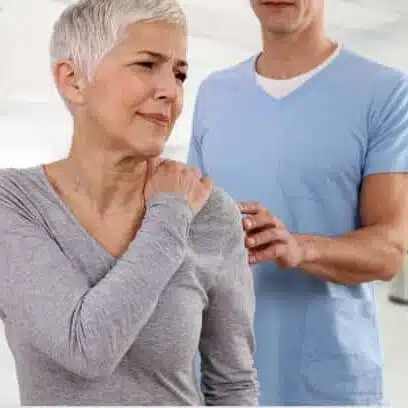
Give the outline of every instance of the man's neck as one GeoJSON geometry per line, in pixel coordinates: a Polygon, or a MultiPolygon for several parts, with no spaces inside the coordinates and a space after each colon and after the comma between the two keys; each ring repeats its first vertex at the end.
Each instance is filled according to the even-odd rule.
{"type": "Polygon", "coordinates": [[[257,72],[263,76],[276,79],[290,79],[312,70],[324,62],[336,50],[337,45],[328,39],[322,31],[311,28],[301,32],[283,36],[272,36],[268,33],[263,33],[263,51],[257,62],[257,72]]]}

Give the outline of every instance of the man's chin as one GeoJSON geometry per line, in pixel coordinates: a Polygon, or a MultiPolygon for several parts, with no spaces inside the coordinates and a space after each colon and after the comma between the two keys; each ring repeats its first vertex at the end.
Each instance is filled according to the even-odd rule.
{"type": "Polygon", "coordinates": [[[281,25],[275,24],[277,25],[272,25],[268,27],[268,32],[275,37],[284,37],[292,34],[296,32],[298,27],[294,24],[279,24],[281,25]]]}

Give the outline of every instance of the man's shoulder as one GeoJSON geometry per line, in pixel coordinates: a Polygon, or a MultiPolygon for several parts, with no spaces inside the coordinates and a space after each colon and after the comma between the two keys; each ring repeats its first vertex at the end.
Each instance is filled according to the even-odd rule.
{"type": "Polygon", "coordinates": [[[253,62],[255,57],[252,56],[238,63],[228,67],[216,70],[211,73],[201,82],[199,90],[201,93],[206,92],[210,90],[219,89],[226,87],[242,84],[242,76],[249,72],[247,71],[252,69],[253,62]]]}
{"type": "Polygon", "coordinates": [[[400,69],[384,64],[350,50],[345,49],[343,52],[344,60],[345,64],[348,68],[346,72],[349,75],[353,75],[355,79],[361,83],[362,81],[368,82],[375,88],[382,85],[389,89],[403,85],[408,85],[408,74],[400,69]]]}

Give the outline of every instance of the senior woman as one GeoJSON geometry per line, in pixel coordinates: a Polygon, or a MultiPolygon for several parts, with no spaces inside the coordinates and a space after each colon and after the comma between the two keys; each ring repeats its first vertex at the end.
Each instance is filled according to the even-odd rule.
{"type": "Polygon", "coordinates": [[[71,149],[67,157],[57,162],[26,169],[7,169],[0,172],[0,309],[9,346],[14,355],[22,405],[256,405],[258,388],[253,363],[253,285],[246,254],[240,215],[231,199],[195,171],[170,160],[157,160],[182,108],[183,84],[187,72],[185,16],[175,0],[83,0],[65,10],[55,25],[51,43],[54,79],[58,90],[73,116],[74,129],[71,149]],[[194,360],[199,349],[202,361],[201,391],[195,376],[194,360]]]}

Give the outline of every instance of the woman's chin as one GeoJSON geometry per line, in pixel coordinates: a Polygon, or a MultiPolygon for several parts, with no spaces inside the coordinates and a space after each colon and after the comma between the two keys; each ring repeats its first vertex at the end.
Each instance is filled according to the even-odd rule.
{"type": "Polygon", "coordinates": [[[157,137],[152,137],[148,139],[147,138],[141,142],[140,144],[141,140],[131,140],[127,139],[123,140],[122,144],[121,148],[126,150],[128,155],[139,157],[143,157],[144,159],[148,159],[154,157],[160,156],[163,152],[165,148],[168,138],[163,136],[159,136],[157,137]]]}
{"type": "Polygon", "coordinates": [[[165,141],[164,141],[160,143],[152,143],[151,145],[147,146],[141,151],[139,152],[147,159],[148,159],[159,156],[164,152],[165,146],[165,141]]]}

